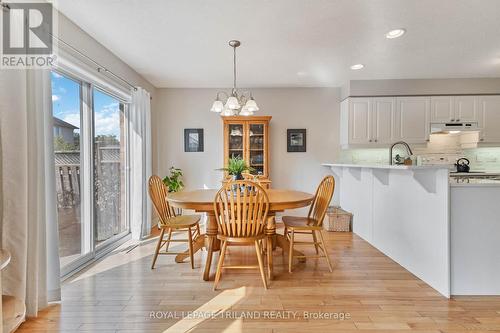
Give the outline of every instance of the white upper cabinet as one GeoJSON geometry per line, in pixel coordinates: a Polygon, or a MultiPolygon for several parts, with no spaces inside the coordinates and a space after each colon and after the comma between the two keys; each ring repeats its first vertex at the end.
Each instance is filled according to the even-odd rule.
{"type": "Polygon", "coordinates": [[[370,98],[351,98],[349,101],[349,144],[363,144],[371,142],[371,130],[372,132],[370,109],[370,98]]]}
{"type": "Polygon", "coordinates": [[[457,122],[472,122],[479,121],[478,102],[478,96],[454,96],[454,102],[455,118],[457,122]]]}
{"type": "Polygon", "coordinates": [[[431,99],[431,122],[435,123],[474,122],[478,121],[477,96],[433,96],[431,99]]]}
{"type": "Polygon", "coordinates": [[[341,107],[341,143],[343,146],[350,145],[372,145],[376,143],[381,144],[388,144],[394,141],[393,137],[394,130],[395,98],[350,98],[342,102],[341,107]],[[345,130],[346,126],[348,130],[345,130]]]}
{"type": "Polygon", "coordinates": [[[341,123],[340,130],[342,147],[347,148],[351,146],[365,147],[374,146],[387,146],[397,141],[404,141],[411,144],[424,144],[429,141],[431,123],[453,123],[476,122],[481,130],[479,143],[500,145],[500,95],[491,95],[489,96],[447,96],[383,97],[365,97],[347,98],[341,104],[341,123]]]}
{"type": "Polygon", "coordinates": [[[351,146],[387,146],[397,141],[401,140],[411,143],[426,143],[429,137],[430,123],[430,97],[360,97],[358,98],[348,98],[341,103],[341,124],[340,131],[342,147],[347,148],[351,146]]]}
{"type": "Polygon", "coordinates": [[[480,136],[480,141],[483,143],[500,143],[500,96],[478,96],[478,101],[479,125],[482,129],[480,136]]]}
{"type": "Polygon", "coordinates": [[[375,143],[384,144],[390,144],[394,142],[394,126],[395,108],[396,102],[395,98],[371,98],[371,104],[372,112],[371,110],[372,134],[371,138],[375,143]]]}
{"type": "Polygon", "coordinates": [[[395,130],[395,139],[404,141],[408,143],[424,143],[428,141],[430,133],[430,97],[396,97],[396,103],[395,130]]]}
{"type": "Polygon", "coordinates": [[[431,121],[438,123],[445,123],[449,122],[454,121],[455,117],[454,112],[453,98],[450,96],[439,96],[437,97],[431,97],[431,121]]]}

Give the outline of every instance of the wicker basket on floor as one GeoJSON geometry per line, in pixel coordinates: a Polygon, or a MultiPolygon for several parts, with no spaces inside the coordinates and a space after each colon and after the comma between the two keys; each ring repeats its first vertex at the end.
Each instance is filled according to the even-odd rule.
{"type": "Polygon", "coordinates": [[[344,232],[350,232],[351,228],[352,214],[346,211],[345,211],[338,207],[329,207],[327,213],[328,218],[325,219],[323,224],[325,231],[344,232]]]}

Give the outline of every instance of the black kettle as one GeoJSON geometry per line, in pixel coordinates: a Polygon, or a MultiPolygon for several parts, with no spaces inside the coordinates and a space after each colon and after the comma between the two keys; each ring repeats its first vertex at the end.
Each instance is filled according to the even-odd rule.
{"type": "Polygon", "coordinates": [[[458,173],[468,173],[470,170],[470,165],[469,167],[470,161],[466,158],[462,158],[458,159],[455,165],[458,173]]]}

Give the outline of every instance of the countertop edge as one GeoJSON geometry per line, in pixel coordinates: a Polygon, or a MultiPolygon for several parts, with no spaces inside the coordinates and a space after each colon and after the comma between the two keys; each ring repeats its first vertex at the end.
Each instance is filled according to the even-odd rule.
{"type": "Polygon", "coordinates": [[[426,165],[422,166],[408,165],[375,165],[377,164],[369,165],[355,164],[333,163],[322,163],[321,166],[332,167],[336,167],[357,168],[380,169],[405,170],[427,170],[448,169],[448,166],[436,165],[426,165]]]}
{"type": "Polygon", "coordinates": [[[455,188],[463,188],[482,187],[500,187],[500,182],[493,182],[489,183],[450,183],[450,187],[455,188]]]}

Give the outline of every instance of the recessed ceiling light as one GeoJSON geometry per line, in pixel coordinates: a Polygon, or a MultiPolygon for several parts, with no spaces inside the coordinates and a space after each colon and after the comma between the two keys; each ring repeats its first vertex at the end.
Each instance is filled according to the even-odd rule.
{"type": "Polygon", "coordinates": [[[405,34],[406,30],[402,28],[398,29],[395,29],[390,31],[385,35],[387,39],[392,39],[400,37],[405,34]]]}
{"type": "Polygon", "coordinates": [[[353,70],[358,70],[364,68],[364,65],[362,64],[356,64],[349,67],[353,70]]]}

